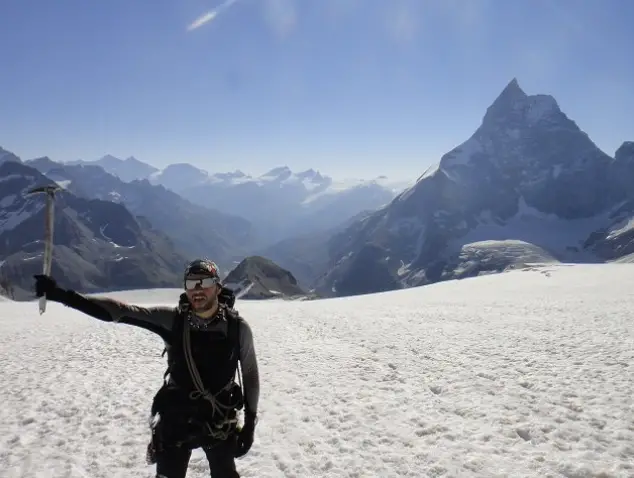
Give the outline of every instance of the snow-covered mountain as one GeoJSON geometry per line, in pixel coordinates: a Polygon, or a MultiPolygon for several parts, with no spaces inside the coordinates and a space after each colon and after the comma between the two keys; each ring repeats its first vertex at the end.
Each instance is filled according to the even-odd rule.
{"type": "Polygon", "coordinates": [[[131,181],[146,178],[157,171],[158,169],[133,157],[129,157],[124,160],[111,155],[107,155],[95,161],[76,160],[65,163],[71,165],[96,165],[100,166],[108,172],[116,176],[123,181],[131,181]]]}
{"type": "MultiPolygon", "coordinates": [[[[176,252],[171,241],[163,234],[155,230],[142,219],[134,216],[122,205],[115,202],[83,198],[64,190],[56,194],[55,205],[54,248],[53,271],[65,284],[85,291],[139,287],[177,286],[180,282],[182,270],[186,258],[176,252]]],[[[32,292],[32,275],[41,272],[44,243],[44,228],[45,198],[41,195],[26,195],[31,188],[55,183],[36,169],[18,161],[6,161],[0,165],[0,277],[9,281],[18,299],[28,297],[32,292]]]]}
{"type": "Polygon", "coordinates": [[[111,201],[123,205],[133,214],[146,218],[155,228],[171,238],[177,248],[185,255],[192,257],[213,257],[223,271],[233,266],[235,261],[249,252],[248,248],[255,240],[251,224],[243,218],[230,215],[209,207],[204,207],[186,200],[174,192],[159,185],[153,185],[147,180],[137,180],[125,182],[96,165],[71,165],[54,162],[47,158],[25,161],[71,192],[81,197],[111,201]]]}
{"type": "Polygon", "coordinates": [[[322,231],[335,226],[363,210],[376,209],[386,204],[407,186],[402,183],[390,183],[387,179],[336,181],[313,170],[294,173],[287,167],[278,167],[258,177],[252,177],[237,171],[233,173],[221,175],[211,175],[196,185],[191,185],[175,191],[193,202],[223,204],[225,211],[244,217],[253,223],[266,243],[271,243],[300,234],[322,231]]]}
{"type": "Polygon", "coordinates": [[[500,270],[527,261],[561,261],[594,262],[614,259],[634,251],[634,191],[631,186],[634,175],[634,162],[631,143],[625,143],[613,158],[601,151],[579,127],[561,111],[555,99],[548,95],[527,95],[514,78],[487,110],[481,124],[469,139],[443,156],[438,164],[424,173],[412,187],[397,196],[390,204],[347,228],[330,241],[332,268],[318,283],[320,292],[342,295],[379,291],[422,284],[500,270]]]}
{"type": "Polygon", "coordinates": [[[145,178],[155,185],[161,185],[194,203],[207,207],[216,207],[229,214],[243,217],[254,225],[263,246],[300,234],[322,231],[336,226],[362,211],[376,209],[386,204],[412,183],[403,181],[392,181],[383,176],[371,180],[353,179],[335,180],[312,169],[295,173],[287,166],[276,167],[260,176],[252,176],[238,170],[213,174],[187,163],[174,163],[160,170],[156,169],[144,176],[136,175],[139,168],[134,167],[126,170],[127,165],[120,161],[102,159],[96,162],[107,171],[120,177],[126,176],[138,179],[145,178]]]}

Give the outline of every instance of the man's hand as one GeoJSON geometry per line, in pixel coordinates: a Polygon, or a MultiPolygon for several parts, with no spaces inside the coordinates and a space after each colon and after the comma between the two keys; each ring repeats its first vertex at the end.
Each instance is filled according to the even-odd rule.
{"type": "Polygon", "coordinates": [[[250,449],[254,441],[254,433],[256,421],[256,417],[254,414],[246,412],[245,417],[245,422],[243,428],[238,432],[237,439],[237,446],[235,456],[237,458],[244,456],[250,449]]]}
{"type": "Polygon", "coordinates": [[[38,298],[45,295],[49,297],[59,290],[56,281],[51,277],[43,274],[39,274],[34,276],[35,280],[35,293],[38,298]]]}

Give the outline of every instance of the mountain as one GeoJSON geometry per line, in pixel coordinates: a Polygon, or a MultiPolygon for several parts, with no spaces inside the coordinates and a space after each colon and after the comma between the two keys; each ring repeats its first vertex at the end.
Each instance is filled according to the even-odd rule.
{"type": "Polygon", "coordinates": [[[317,285],[317,289],[337,296],[420,285],[443,280],[499,271],[528,262],[599,262],[616,258],[634,250],[632,240],[633,196],[630,184],[634,173],[631,143],[625,143],[614,158],[601,151],[579,127],[561,111],[555,99],[549,95],[527,95],[513,78],[487,110],[480,125],[470,138],[443,156],[437,165],[427,170],[412,187],[403,192],[387,205],[335,235],[329,243],[332,267],[317,285]],[[372,265],[370,272],[360,257],[366,257],[372,265]]]}
{"type": "Polygon", "coordinates": [[[178,193],[191,187],[195,187],[206,182],[209,178],[209,173],[190,164],[186,163],[176,163],[169,165],[163,169],[157,171],[146,178],[153,184],[161,185],[168,189],[178,193]]]}
{"type": "Polygon", "coordinates": [[[293,273],[301,287],[310,290],[319,278],[328,272],[330,258],[329,239],[342,231],[357,220],[369,215],[372,211],[362,211],[338,225],[321,231],[290,237],[256,251],[256,255],[267,257],[277,264],[293,273]]]}
{"type": "Polygon", "coordinates": [[[109,173],[116,176],[122,180],[127,182],[139,179],[144,179],[158,171],[158,169],[146,163],[142,162],[131,156],[124,160],[111,155],[107,155],[95,161],[87,161],[81,160],[71,161],[65,164],[74,165],[95,165],[100,166],[109,173]]]}
{"type": "MultiPolygon", "coordinates": [[[[260,240],[258,246],[263,247],[297,235],[322,231],[335,226],[364,210],[377,208],[389,202],[410,183],[399,181],[391,181],[384,176],[369,180],[347,180],[337,181],[312,169],[295,173],[287,166],[276,167],[260,176],[254,177],[238,171],[211,174],[188,163],[174,163],[161,170],[154,171],[143,178],[156,185],[161,185],[194,203],[207,207],[211,204],[221,205],[224,212],[247,219],[254,227],[260,240]]],[[[119,163],[113,163],[117,168],[110,169],[110,164],[102,161],[101,165],[108,172],[116,175],[120,168],[119,163]]]]}
{"type": "MultiPolygon", "coordinates": [[[[172,242],[163,234],[157,231],[141,218],[135,218],[123,205],[103,200],[83,198],[63,190],[56,193],[55,206],[53,274],[63,286],[73,287],[82,291],[110,290],[126,288],[169,287],[179,286],[186,258],[176,252],[172,242]]],[[[42,271],[45,204],[44,195],[26,195],[31,188],[55,183],[35,169],[21,162],[9,161],[0,164],[0,277],[11,284],[16,299],[32,298],[32,275],[42,271]]]]}
{"type": "Polygon", "coordinates": [[[251,225],[245,219],[223,213],[215,209],[198,205],[184,199],[177,194],[159,185],[152,185],[147,179],[125,182],[96,165],[72,165],[56,163],[47,158],[39,158],[26,162],[77,196],[115,202],[123,205],[136,216],[143,216],[156,228],[171,238],[180,251],[192,257],[213,257],[222,269],[233,266],[236,258],[242,257],[247,253],[246,249],[254,239],[251,225]]]}
{"type": "Polygon", "coordinates": [[[297,298],[306,296],[306,292],[301,289],[292,273],[280,267],[269,259],[259,256],[249,256],[240,262],[237,267],[229,273],[223,283],[234,291],[237,297],[241,299],[297,298]]]}
{"type": "Polygon", "coordinates": [[[400,190],[398,185],[394,187],[384,177],[366,181],[344,181],[338,182],[313,170],[294,173],[287,167],[278,167],[257,178],[253,178],[238,172],[220,177],[216,175],[197,185],[175,191],[194,202],[199,202],[203,198],[221,202],[226,205],[226,211],[246,218],[253,224],[262,239],[263,245],[269,245],[289,237],[321,231],[335,226],[361,211],[368,209],[375,209],[389,202],[400,190]]]}
{"type": "Polygon", "coordinates": [[[21,159],[13,153],[1,147],[0,148],[0,164],[10,161],[15,162],[21,162],[21,159]]]}
{"type": "Polygon", "coordinates": [[[624,191],[625,198],[610,212],[609,217],[604,226],[593,232],[584,243],[584,247],[592,251],[603,260],[623,260],[634,254],[634,191],[630,188],[634,181],[634,142],[629,141],[624,143],[617,149],[609,183],[617,191],[624,191]]]}

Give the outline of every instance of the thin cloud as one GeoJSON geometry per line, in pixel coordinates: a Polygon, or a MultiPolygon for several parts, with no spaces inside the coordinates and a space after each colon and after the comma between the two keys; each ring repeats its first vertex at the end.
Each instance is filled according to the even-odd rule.
{"type": "Polygon", "coordinates": [[[192,31],[199,28],[204,25],[215,19],[218,15],[235,4],[239,0],[227,0],[214,9],[207,12],[202,15],[195,20],[187,27],[187,31],[192,31]]]}

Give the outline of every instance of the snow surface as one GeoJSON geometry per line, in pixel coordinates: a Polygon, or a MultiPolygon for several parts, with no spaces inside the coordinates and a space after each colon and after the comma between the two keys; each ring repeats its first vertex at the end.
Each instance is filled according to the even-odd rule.
{"type": "MultiPolygon", "coordinates": [[[[634,476],[634,297],[631,291],[634,275],[633,264],[553,265],[374,295],[304,302],[270,301],[237,301],[237,306],[252,326],[259,358],[262,386],[259,423],[252,451],[237,463],[242,477],[490,477],[626,478],[634,476]]],[[[154,477],[154,469],[143,462],[148,435],[147,420],[152,397],[161,381],[165,365],[160,338],[134,327],[100,322],[52,302],[41,317],[35,303],[1,302],[0,307],[0,362],[4,371],[0,413],[0,466],[3,478],[30,477],[154,477]]],[[[143,304],[173,304],[180,291],[164,290],[111,293],[115,297],[143,304]]],[[[197,449],[192,457],[188,477],[208,477],[207,463],[197,449]]]]}

